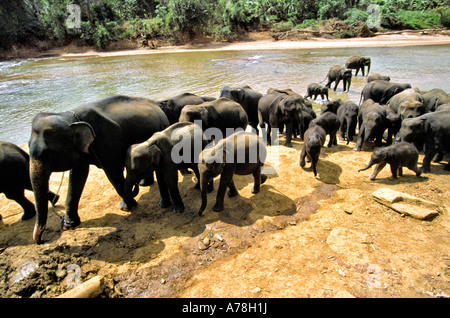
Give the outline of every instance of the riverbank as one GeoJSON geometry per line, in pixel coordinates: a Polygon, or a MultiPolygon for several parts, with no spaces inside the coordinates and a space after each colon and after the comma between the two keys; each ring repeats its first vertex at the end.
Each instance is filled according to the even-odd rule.
{"type": "Polygon", "coordinates": [[[181,52],[212,51],[251,50],[303,49],[347,48],[356,47],[383,47],[450,44],[450,31],[434,32],[431,35],[426,32],[412,33],[406,32],[395,34],[380,34],[373,37],[364,37],[341,39],[332,39],[321,37],[309,37],[303,40],[276,40],[267,32],[250,33],[246,35],[245,39],[233,42],[217,42],[206,39],[192,43],[175,46],[155,46],[152,48],[147,48],[139,47],[136,42],[128,41],[118,42],[108,50],[104,51],[99,51],[92,47],[85,46],[81,47],[71,44],[47,50],[43,50],[35,47],[32,48],[28,47],[16,48],[8,52],[0,52],[0,58],[7,60],[11,59],[40,58],[62,56],[84,56],[88,55],[105,56],[116,56],[150,54],[181,52]]]}

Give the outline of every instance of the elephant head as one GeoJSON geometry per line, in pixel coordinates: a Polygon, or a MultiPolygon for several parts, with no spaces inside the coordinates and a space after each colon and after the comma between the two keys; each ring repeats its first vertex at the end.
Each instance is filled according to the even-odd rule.
{"type": "MultiPolygon", "coordinates": [[[[133,145],[128,149],[125,164],[126,171],[125,188],[125,194],[129,197],[134,198],[139,192],[139,182],[146,178],[151,178],[155,170],[159,165],[162,153],[160,148],[155,143],[149,140],[142,143],[133,145]]],[[[155,133],[156,136],[159,133],[155,133]]]]}
{"type": "Polygon", "coordinates": [[[56,172],[69,170],[75,167],[83,160],[87,160],[87,154],[89,154],[89,148],[95,139],[95,134],[93,129],[90,124],[86,122],[74,121],[74,115],[64,114],[39,114],[33,119],[31,137],[29,142],[30,158],[30,176],[35,198],[37,209],[36,225],[34,230],[33,237],[36,242],[40,242],[42,233],[45,229],[47,219],[48,207],[48,197],[49,179],[52,172],[56,172]]]}
{"type": "Polygon", "coordinates": [[[347,68],[342,68],[339,72],[339,76],[343,82],[344,87],[343,88],[344,92],[348,92],[350,88],[352,79],[352,70],[347,68]]]}
{"type": "Polygon", "coordinates": [[[201,152],[199,156],[198,166],[200,178],[200,186],[202,203],[198,213],[201,216],[206,207],[207,203],[207,194],[212,186],[212,182],[214,178],[222,173],[226,163],[227,151],[223,147],[223,143],[219,142],[216,146],[208,147],[201,152]]]}
{"type": "Polygon", "coordinates": [[[242,104],[244,100],[245,94],[245,90],[242,88],[234,88],[227,86],[225,86],[221,89],[220,94],[220,98],[223,97],[230,99],[238,103],[242,104]]]}
{"type": "Polygon", "coordinates": [[[402,122],[401,127],[399,133],[400,139],[402,142],[406,142],[413,143],[417,149],[421,150],[424,142],[424,138],[428,131],[429,125],[424,118],[418,117],[413,118],[405,118],[402,122]]]}
{"type": "Polygon", "coordinates": [[[399,112],[401,116],[401,118],[410,118],[417,117],[425,113],[425,109],[422,101],[414,101],[406,100],[408,101],[403,101],[399,106],[399,112]]]}
{"type": "Polygon", "coordinates": [[[347,145],[349,144],[350,140],[352,140],[354,136],[357,124],[358,119],[359,109],[357,105],[355,103],[351,102],[347,102],[345,106],[344,112],[344,116],[347,124],[347,129],[346,133],[347,139],[347,145]]]}
{"type": "Polygon", "coordinates": [[[387,104],[388,101],[395,95],[400,93],[407,89],[412,88],[411,84],[407,83],[391,83],[387,89],[383,92],[381,99],[379,103],[382,104],[387,104]]]}

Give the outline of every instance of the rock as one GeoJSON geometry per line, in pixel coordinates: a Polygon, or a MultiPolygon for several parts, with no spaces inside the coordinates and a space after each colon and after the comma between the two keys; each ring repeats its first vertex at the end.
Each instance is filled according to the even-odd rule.
{"type": "Polygon", "coordinates": [[[257,293],[261,292],[261,288],[257,287],[253,288],[255,289],[250,290],[251,293],[257,293]]]}
{"type": "Polygon", "coordinates": [[[99,276],[95,276],[82,284],[77,286],[63,294],[57,297],[60,298],[94,298],[99,296],[103,292],[104,286],[104,281],[103,277],[99,276]]]}
{"type": "Polygon", "coordinates": [[[406,193],[400,192],[386,188],[381,188],[372,193],[376,201],[391,208],[392,209],[402,214],[408,215],[421,220],[425,220],[433,218],[439,215],[440,210],[439,206],[435,203],[410,195],[406,193]]]}

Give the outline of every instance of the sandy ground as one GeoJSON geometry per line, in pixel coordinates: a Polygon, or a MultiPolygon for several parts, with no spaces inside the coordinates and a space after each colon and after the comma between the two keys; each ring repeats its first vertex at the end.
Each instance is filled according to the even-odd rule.
{"type": "MultiPolygon", "coordinates": [[[[54,173],[51,178],[51,190],[60,194],[61,198],[56,207],[50,209],[44,244],[36,245],[32,242],[34,219],[21,222],[21,207],[0,194],[0,297],[56,297],[70,288],[97,275],[104,277],[105,285],[101,297],[190,297],[309,298],[356,297],[360,298],[433,297],[446,297],[450,296],[449,279],[449,239],[450,217],[447,210],[450,203],[448,183],[450,172],[444,171],[442,163],[433,163],[430,172],[417,179],[414,173],[405,169],[404,176],[394,181],[389,181],[390,171],[386,167],[374,182],[369,180],[370,170],[358,173],[358,169],[364,167],[373,149],[373,144],[364,145],[362,152],[353,152],[354,142],[322,149],[318,169],[318,176],[314,177],[308,163],[304,169],[299,166],[299,156],[303,141],[296,138],[293,148],[269,146],[270,164],[277,167],[276,173],[270,175],[258,194],[252,194],[252,176],[236,176],[234,180],[240,196],[225,199],[225,210],[220,213],[212,212],[216,191],[208,195],[208,206],[201,218],[196,213],[200,205],[200,193],[194,189],[193,175],[180,176],[178,184],[187,210],[182,214],[175,214],[170,210],[158,207],[159,193],[157,185],[141,189],[137,198],[139,206],[130,213],[119,210],[120,199],[102,171],[92,166],[79,208],[82,224],[74,230],[60,231],[60,217],[64,212],[64,202],[68,184],[68,173],[54,173]],[[437,203],[442,211],[436,218],[424,221],[400,214],[376,202],[372,196],[373,191],[385,187],[404,192],[437,203]]],[[[449,37],[436,37],[436,41],[449,41],[449,37]]],[[[33,193],[27,192],[26,196],[33,200],[33,193]]]]}

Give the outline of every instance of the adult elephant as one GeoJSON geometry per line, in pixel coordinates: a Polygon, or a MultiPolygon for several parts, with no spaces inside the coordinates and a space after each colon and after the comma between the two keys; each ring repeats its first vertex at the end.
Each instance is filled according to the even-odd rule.
{"type": "MultiPolygon", "coordinates": [[[[440,111],[438,112],[430,112],[417,117],[404,119],[399,133],[402,142],[406,142],[413,143],[418,150],[424,149],[425,155],[423,159],[423,164],[420,169],[424,172],[430,172],[430,164],[436,154],[443,152],[450,152],[450,111],[440,111]]],[[[445,170],[450,170],[450,161],[444,167],[445,170]]]]}
{"type": "Polygon", "coordinates": [[[351,101],[347,101],[337,109],[337,116],[339,120],[340,124],[339,131],[339,136],[340,140],[347,140],[347,146],[356,134],[356,128],[358,120],[359,107],[355,103],[351,101]]]}
{"type": "Polygon", "coordinates": [[[35,116],[32,123],[32,131],[29,143],[31,180],[37,208],[37,214],[33,237],[35,242],[39,244],[46,225],[48,210],[47,202],[48,196],[49,178],[52,172],[71,170],[69,178],[69,187],[66,202],[66,213],[63,219],[63,229],[73,228],[80,224],[80,219],[78,213],[78,205],[89,171],[89,165],[93,164],[105,171],[107,177],[123,200],[120,205],[122,209],[130,209],[137,204],[134,198],[126,195],[124,191],[125,180],[123,174],[127,149],[133,144],[144,141],[156,132],[165,129],[169,124],[167,117],[157,104],[149,99],[123,96],[112,96],[93,102],[84,104],[71,111],[56,113],[42,113],[35,116]]]}
{"type": "Polygon", "coordinates": [[[385,104],[395,112],[400,115],[402,119],[416,117],[428,112],[424,107],[423,101],[423,96],[414,89],[410,88],[403,91],[395,95],[385,104]]]}
{"type": "Polygon", "coordinates": [[[422,94],[423,99],[424,107],[427,112],[432,112],[436,110],[440,105],[444,105],[445,104],[450,103],[450,95],[441,89],[437,88],[428,91],[426,91],[416,90],[421,94],[422,94]]]}
{"type": "Polygon", "coordinates": [[[235,87],[225,86],[221,89],[220,93],[220,97],[224,97],[232,100],[238,103],[243,107],[247,114],[248,118],[249,125],[253,127],[258,134],[258,102],[264,95],[258,92],[247,85],[242,87],[235,87]]]}
{"type": "Polygon", "coordinates": [[[199,125],[188,122],[180,122],[172,125],[160,132],[156,132],[147,140],[141,143],[135,144],[128,149],[126,161],[126,172],[125,193],[130,197],[138,192],[140,180],[153,176],[153,172],[156,172],[157,180],[161,198],[159,205],[164,208],[170,206],[173,201],[173,212],[180,213],[184,211],[184,205],[178,189],[178,170],[182,170],[190,168],[194,171],[198,181],[194,188],[200,189],[198,165],[198,160],[200,153],[205,148],[207,141],[203,136],[203,132],[199,125]]]}
{"type": "Polygon", "coordinates": [[[185,121],[196,123],[200,123],[202,128],[209,139],[221,139],[234,132],[238,128],[245,130],[248,124],[248,117],[242,106],[238,102],[223,97],[216,100],[196,105],[187,105],[182,110],[179,119],[180,122],[185,121]],[[208,131],[209,128],[217,128],[219,131],[210,130],[208,131]]]}
{"type": "Polygon", "coordinates": [[[293,124],[304,121],[298,117],[301,116],[301,110],[303,106],[303,97],[297,94],[288,94],[275,90],[274,90],[259,99],[258,110],[259,125],[263,132],[263,136],[266,136],[269,144],[272,142],[271,138],[272,128],[279,128],[284,124],[286,128],[286,137],[285,146],[292,147],[293,124]],[[266,123],[268,127],[267,136],[264,128],[266,123]]]}
{"type": "Polygon", "coordinates": [[[335,82],[334,90],[335,92],[341,80],[343,81],[343,90],[344,92],[348,92],[350,88],[352,77],[352,70],[338,65],[336,65],[331,68],[330,69],[326,77],[327,81],[326,87],[329,88],[331,87],[331,83],[335,82]]]}
{"type": "Polygon", "coordinates": [[[373,101],[382,105],[386,104],[389,100],[391,98],[395,95],[407,89],[413,87],[408,83],[397,83],[389,82],[381,80],[375,80],[365,85],[361,93],[360,102],[360,106],[362,101],[363,102],[367,100],[372,99],[373,101]]]}
{"type": "Polygon", "coordinates": [[[216,100],[214,97],[200,96],[190,93],[183,93],[168,99],[157,102],[166,115],[168,119],[170,124],[174,124],[178,121],[182,108],[187,105],[195,105],[210,101],[216,100]]]}
{"type": "Polygon", "coordinates": [[[369,75],[371,64],[371,58],[367,57],[357,56],[353,56],[349,58],[345,64],[346,69],[356,69],[355,76],[359,75],[358,74],[359,70],[361,70],[363,76],[365,76],[365,68],[367,65],[367,76],[369,75]]]}
{"type": "Polygon", "coordinates": [[[363,143],[367,142],[371,140],[375,140],[375,146],[380,147],[382,143],[383,134],[388,127],[387,118],[386,120],[387,114],[386,108],[379,104],[373,102],[369,100],[361,107],[360,111],[359,132],[357,142],[354,149],[356,151],[361,151],[363,143]]]}

